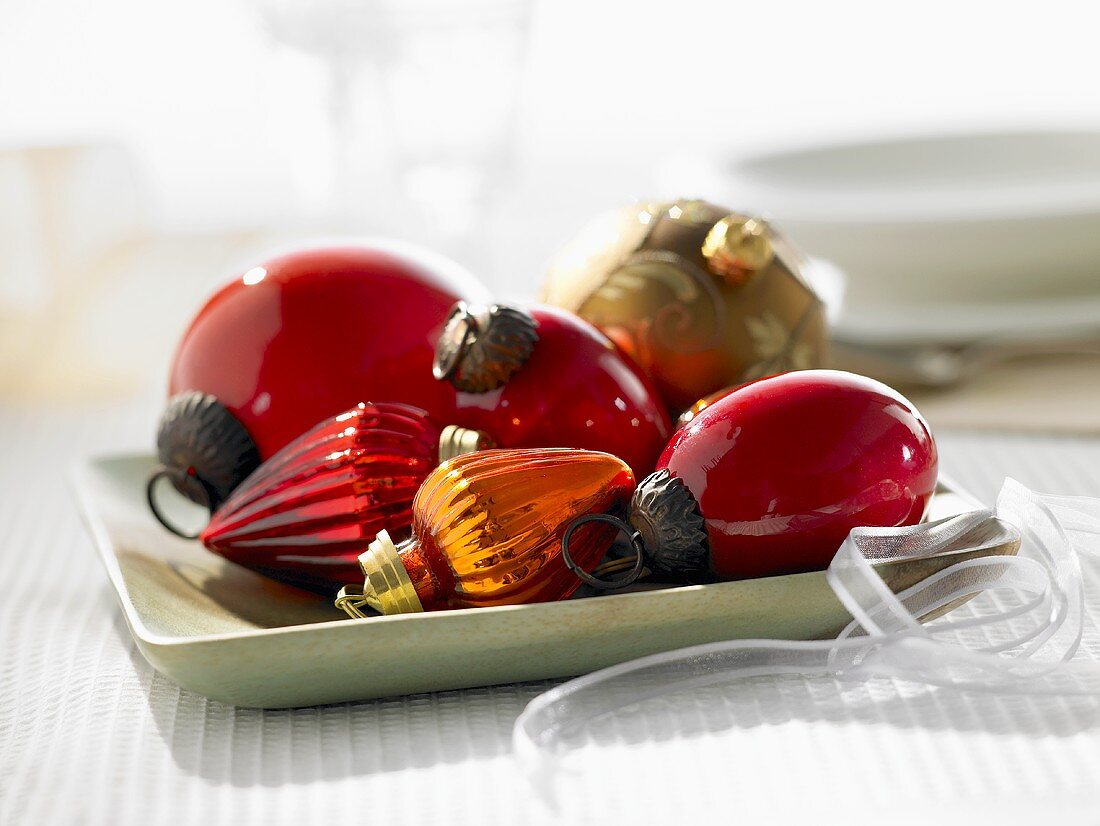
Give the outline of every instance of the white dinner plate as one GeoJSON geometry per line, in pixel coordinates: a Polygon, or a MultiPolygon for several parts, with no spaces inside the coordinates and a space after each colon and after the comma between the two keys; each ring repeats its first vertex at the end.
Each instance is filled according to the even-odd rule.
{"type": "Polygon", "coordinates": [[[1026,340],[1063,339],[1093,335],[1100,337],[1100,294],[1073,298],[1038,298],[1023,302],[973,302],[911,307],[886,306],[869,311],[850,306],[842,306],[831,325],[834,336],[852,343],[907,345],[911,344],[961,345],[980,340],[1026,340]]]}
{"type": "Polygon", "coordinates": [[[721,198],[733,207],[762,213],[777,223],[806,252],[835,262],[847,275],[846,303],[839,327],[847,337],[882,340],[965,340],[992,335],[1010,335],[1021,326],[1033,330],[1088,324],[1100,330],[1100,131],[1034,131],[928,135],[807,146],[758,154],[718,164],[714,171],[721,198]]]}

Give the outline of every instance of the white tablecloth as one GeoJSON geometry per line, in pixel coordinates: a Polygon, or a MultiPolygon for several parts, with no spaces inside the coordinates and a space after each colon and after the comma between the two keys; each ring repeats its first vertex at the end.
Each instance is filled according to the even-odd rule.
{"type": "MultiPolygon", "coordinates": [[[[886,681],[844,687],[828,680],[753,680],[718,697],[698,696],[701,734],[644,747],[612,746],[594,755],[600,769],[562,782],[556,811],[534,792],[510,751],[510,732],[515,717],[544,684],[504,686],[290,711],[239,710],[182,690],[145,664],[132,642],[66,488],[66,465],[80,455],[149,446],[156,403],[0,404],[0,823],[152,824],[453,823],[485,824],[553,821],[563,813],[574,821],[712,822],[765,813],[777,819],[801,809],[816,822],[838,821],[848,809],[855,823],[888,816],[894,821],[1034,822],[1042,812],[1100,823],[1100,702],[967,695],[886,681]]],[[[988,502],[1007,473],[1038,490],[1100,495],[1100,441],[958,433],[940,434],[945,469],[988,502]]],[[[1100,571],[1087,566],[1089,623],[1083,652],[1100,660],[1100,571]]]]}

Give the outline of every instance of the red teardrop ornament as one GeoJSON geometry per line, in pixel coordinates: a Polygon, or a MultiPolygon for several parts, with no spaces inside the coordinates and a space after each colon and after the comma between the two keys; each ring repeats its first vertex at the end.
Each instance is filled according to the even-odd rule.
{"type": "Polygon", "coordinates": [[[551,307],[517,308],[498,305],[490,307],[459,307],[453,312],[437,348],[435,369],[438,376],[447,378],[459,387],[454,423],[491,433],[499,446],[509,448],[565,447],[606,452],[623,459],[639,477],[651,471],[672,430],[669,416],[653,385],[634,362],[593,326],[571,313],[551,307]]]}
{"type": "MultiPolygon", "coordinates": [[[[366,403],[324,421],[282,449],[245,480],[214,514],[200,538],[207,548],[232,561],[286,582],[326,593],[334,593],[359,572],[357,558],[380,530],[386,529],[398,536],[408,533],[413,499],[419,486],[440,461],[441,428],[422,409],[400,404],[366,403]]],[[[467,449],[479,446],[476,440],[467,440],[467,449]]]]}
{"type": "Polygon", "coordinates": [[[735,579],[825,568],[852,528],[859,526],[888,527],[915,524],[923,517],[935,488],[938,468],[937,447],[927,424],[911,403],[891,388],[871,379],[839,371],[815,370],[783,374],[749,383],[710,403],[677,432],[660,458],[657,473],[640,484],[633,503],[631,521],[645,536],[647,549],[661,568],[662,545],[672,549],[674,569],[691,556],[692,542],[683,529],[695,518],[702,564],[720,578],[735,579]]]}
{"type": "Polygon", "coordinates": [[[444,258],[407,245],[377,243],[363,246],[303,250],[275,258],[249,270],[217,292],[196,315],[178,347],[170,371],[169,394],[205,394],[206,408],[199,409],[200,396],[174,406],[157,439],[162,462],[209,481],[221,498],[255,466],[322,419],[348,409],[366,397],[417,405],[442,422],[452,422],[454,389],[433,379],[431,371],[435,343],[454,301],[483,299],[486,289],[460,267],[444,258]],[[240,466],[236,454],[248,452],[236,432],[241,427],[252,443],[254,457],[240,466]]]}

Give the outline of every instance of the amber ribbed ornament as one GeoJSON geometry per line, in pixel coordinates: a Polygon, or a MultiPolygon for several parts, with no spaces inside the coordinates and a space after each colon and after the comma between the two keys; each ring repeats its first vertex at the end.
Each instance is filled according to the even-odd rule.
{"type": "Polygon", "coordinates": [[[251,474],[213,515],[201,538],[206,547],[230,560],[286,582],[331,594],[360,572],[357,559],[378,531],[386,529],[401,537],[408,533],[414,496],[424,478],[439,464],[440,454],[485,446],[484,439],[461,439],[461,434],[477,437],[477,432],[439,427],[422,409],[402,404],[365,403],[321,423],[289,444],[251,474]]]}
{"type": "MultiPolygon", "coordinates": [[[[413,506],[413,537],[397,545],[383,532],[359,560],[366,578],[361,595],[345,593],[338,603],[353,615],[362,615],[347,603],[356,600],[385,614],[561,600],[571,596],[581,583],[562,558],[562,539],[571,522],[584,514],[612,512],[626,507],[635,485],[631,470],[622,460],[605,453],[567,449],[488,450],[455,458],[432,472],[418,491],[413,506]]],[[[569,551],[577,567],[591,570],[605,554],[615,537],[615,528],[601,523],[585,525],[571,537],[569,551]]]]}

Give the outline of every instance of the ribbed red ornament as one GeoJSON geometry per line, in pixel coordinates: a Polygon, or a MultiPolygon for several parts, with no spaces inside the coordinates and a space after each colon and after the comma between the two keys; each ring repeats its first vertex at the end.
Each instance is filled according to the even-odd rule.
{"type": "Polygon", "coordinates": [[[412,500],[421,483],[438,464],[441,428],[423,410],[403,404],[365,403],[321,423],[292,442],[250,475],[214,514],[200,538],[207,548],[227,559],[291,584],[328,593],[359,575],[358,556],[381,529],[399,536],[409,532],[412,500]]]}

